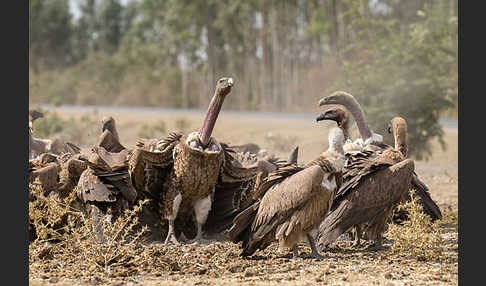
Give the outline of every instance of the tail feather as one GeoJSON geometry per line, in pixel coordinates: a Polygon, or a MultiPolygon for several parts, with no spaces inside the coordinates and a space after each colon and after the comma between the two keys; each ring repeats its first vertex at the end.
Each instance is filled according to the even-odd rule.
{"type": "Polygon", "coordinates": [[[232,242],[237,243],[242,240],[245,245],[245,241],[247,242],[249,238],[249,233],[253,222],[256,216],[260,202],[258,201],[252,205],[244,210],[235,217],[232,225],[228,232],[229,237],[232,242]]]}
{"type": "Polygon", "coordinates": [[[416,190],[416,195],[418,195],[420,199],[421,204],[425,213],[429,215],[433,221],[443,218],[440,209],[436,203],[432,199],[428,187],[420,180],[415,173],[412,180],[412,188],[416,190]]]}
{"type": "Polygon", "coordinates": [[[220,233],[230,228],[234,219],[242,209],[241,203],[245,200],[241,200],[246,194],[247,188],[243,187],[242,183],[227,183],[223,186],[220,185],[216,187],[212,206],[204,227],[204,231],[208,233],[220,233]]]}

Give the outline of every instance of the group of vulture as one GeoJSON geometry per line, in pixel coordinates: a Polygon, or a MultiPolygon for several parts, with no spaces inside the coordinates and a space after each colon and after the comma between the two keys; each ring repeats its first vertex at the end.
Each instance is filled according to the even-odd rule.
{"type": "Polygon", "coordinates": [[[357,246],[363,239],[370,240],[374,246],[380,247],[388,223],[400,223],[407,218],[407,213],[396,209],[398,204],[410,199],[410,191],[415,190],[424,211],[433,221],[442,217],[439,207],[431,198],[427,187],[414,171],[414,161],[407,158],[407,124],[404,118],[398,117],[391,119],[388,131],[395,138],[393,147],[383,143],[383,136],[372,131],[357,100],[349,93],[338,91],[320,100],[319,104],[325,111],[316,118],[317,122],[327,120],[336,122],[336,127],[331,128],[328,134],[328,148],[305,165],[297,162],[298,147],[285,160],[265,154],[254,144],[230,146],[211,136],[225,98],[229,95],[234,84],[232,77],[217,80],[216,88],[200,130],[185,134],[171,132],[163,139],[140,139],[133,150],[126,148],[120,142],[114,119],[106,116],[102,121],[102,135],[88,153],[83,153],[72,143],[35,138],[32,134],[32,122],[43,115],[35,110],[29,110],[29,182],[38,178],[45,193],[66,196],[75,192],[84,212],[96,221],[119,215],[142,200],[148,200],[148,204],[142,207],[139,222],[149,227],[152,240],[167,243],[207,243],[217,240],[229,240],[235,243],[241,242],[242,256],[250,256],[277,240],[280,249],[287,247],[293,257],[299,256],[297,245],[301,241],[307,241],[312,249],[311,257],[322,258],[321,252],[345,233],[353,235],[357,246]],[[356,123],[360,137],[353,141],[350,137],[351,115],[356,123]]]}

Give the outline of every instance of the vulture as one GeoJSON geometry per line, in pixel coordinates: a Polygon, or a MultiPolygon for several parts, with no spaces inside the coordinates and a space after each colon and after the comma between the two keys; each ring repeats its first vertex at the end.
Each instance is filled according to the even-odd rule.
{"type": "MultiPolygon", "coordinates": [[[[137,192],[131,184],[130,177],[128,170],[128,161],[133,151],[124,147],[120,144],[114,118],[110,116],[102,119],[102,134],[98,139],[96,144],[90,151],[85,160],[87,167],[80,176],[78,183],[77,196],[84,205],[86,213],[97,222],[104,216],[108,215],[110,217],[119,216],[125,210],[130,208],[137,201],[137,192]]],[[[99,237],[102,237],[100,228],[96,225],[99,237]]]]}
{"type": "Polygon", "coordinates": [[[87,166],[82,154],[65,153],[61,155],[57,155],[50,153],[42,153],[37,158],[29,160],[29,183],[32,183],[37,177],[46,195],[53,191],[57,192],[62,197],[68,196],[77,184],[82,172],[86,169],[87,166]]]}
{"type": "MultiPolygon", "coordinates": [[[[395,147],[386,149],[382,151],[375,151],[375,156],[365,156],[372,151],[346,153],[346,161],[343,171],[343,183],[338,191],[330,208],[330,213],[319,226],[318,233],[318,242],[321,247],[332,243],[342,234],[352,228],[356,228],[356,244],[359,245],[362,232],[366,232],[368,239],[374,240],[378,248],[382,242],[382,234],[386,229],[388,221],[395,206],[406,199],[409,192],[414,171],[414,160],[406,159],[402,151],[407,149],[406,137],[407,127],[405,120],[400,117],[396,117],[391,120],[395,142],[395,147]]],[[[319,116],[317,120],[331,119],[324,116],[319,116]]]]}
{"type": "MultiPolygon", "coordinates": [[[[361,138],[356,139],[351,145],[351,140],[347,140],[349,144],[345,144],[345,150],[352,151],[367,151],[356,156],[362,157],[365,156],[372,157],[377,155],[376,151],[383,151],[392,147],[382,142],[382,136],[371,131],[365,118],[364,113],[356,99],[350,94],[343,91],[337,91],[332,94],[324,98],[319,101],[319,106],[326,106],[331,107],[329,115],[321,114],[321,116],[333,116],[336,122],[340,121],[344,129],[349,128],[349,124],[345,121],[349,120],[349,116],[345,115],[346,111],[342,109],[335,109],[336,105],[344,106],[353,116],[356,122],[361,138]]],[[[425,213],[434,221],[443,218],[439,207],[432,199],[428,187],[420,179],[416,173],[414,172],[410,189],[416,190],[416,194],[419,198],[419,202],[422,206],[425,213]]],[[[407,214],[403,210],[394,215],[394,222],[398,223],[407,218],[407,214]]],[[[408,149],[403,146],[398,149],[405,158],[408,154],[408,149]]],[[[344,176],[344,181],[346,181],[346,167],[345,165],[344,176]]],[[[393,131],[389,127],[389,132],[393,131]]],[[[402,140],[406,141],[406,137],[402,140]]]]}
{"type": "Polygon", "coordinates": [[[317,258],[322,257],[318,252],[315,246],[314,239],[317,227],[327,214],[333,200],[335,192],[339,189],[342,181],[342,168],[344,164],[344,135],[341,129],[333,128],[329,133],[329,148],[318,157],[307,167],[299,167],[295,164],[280,168],[266,177],[261,187],[267,189],[262,197],[235,217],[233,224],[228,232],[231,241],[235,243],[242,242],[242,249],[241,256],[250,256],[259,249],[264,250],[272,241],[278,241],[280,248],[286,247],[290,248],[294,256],[298,256],[297,243],[303,239],[307,239],[312,251],[311,256],[317,258]]]}
{"type": "Polygon", "coordinates": [[[102,147],[108,151],[111,152],[117,153],[127,148],[121,145],[118,133],[116,127],[115,123],[115,119],[111,116],[107,116],[102,119],[102,135],[98,139],[96,145],[102,147]]]}
{"type": "Polygon", "coordinates": [[[80,153],[80,148],[74,144],[70,142],[64,142],[58,139],[52,139],[54,140],[47,139],[35,138],[33,135],[33,123],[36,119],[44,117],[42,113],[34,110],[29,110],[29,158],[32,159],[38,156],[43,153],[52,153],[60,155],[66,153],[71,153],[73,154],[80,153]]]}
{"type": "Polygon", "coordinates": [[[132,184],[138,192],[157,202],[161,219],[168,222],[168,232],[164,243],[180,243],[176,236],[176,225],[182,225],[179,229],[186,236],[191,231],[184,226],[190,223],[194,224],[193,218],[195,217],[196,233],[193,242],[202,242],[203,226],[206,233],[211,233],[215,229],[226,222],[226,215],[230,216],[233,206],[225,198],[232,199],[236,192],[240,193],[244,190],[249,189],[251,182],[257,175],[257,167],[246,168],[232,156],[234,151],[225,144],[219,142],[211,135],[224,100],[230,92],[233,85],[233,78],[222,78],[217,81],[215,91],[200,130],[185,135],[171,131],[167,137],[161,140],[153,139],[139,140],[135,149],[129,160],[129,171],[132,184]],[[205,224],[211,211],[220,215],[213,217],[211,224],[205,224]],[[225,203],[217,202],[223,198],[225,203]]]}

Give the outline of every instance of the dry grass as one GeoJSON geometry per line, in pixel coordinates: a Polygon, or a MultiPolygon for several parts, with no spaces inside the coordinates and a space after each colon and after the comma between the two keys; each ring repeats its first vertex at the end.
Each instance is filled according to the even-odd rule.
{"type": "Polygon", "coordinates": [[[411,200],[398,206],[398,210],[406,210],[410,217],[401,225],[391,223],[385,235],[389,239],[393,241],[391,245],[391,253],[403,257],[414,258],[420,261],[444,261],[448,258],[443,256],[443,239],[441,235],[440,225],[440,220],[432,223],[430,217],[424,213],[422,207],[418,202],[418,198],[412,191],[411,196],[411,200]]]}
{"type": "MultiPolygon", "coordinates": [[[[143,236],[125,235],[126,241],[112,238],[125,233],[123,229],[131,229],[136,219],[135,212],[130,212],[112,223],[105,222],[105,235],[109,242],[102,244],[97,242],[97,237],[90,231],[93,226],[80,210],[73,206],[73,197],[68,197],[64,203],[57,198],[43,198],[40,194],[36,195],[38,211],[31,211],[31,215],[46,218],[37,222],[47,235],[29,245],[29,276],[31,285],[43,285],[55,282],[59,285],[128,285],[132,284],[155,285],[386,285],[458,285],[458,224],[457,201],[458,182],[457,167],[457,131],[446,130],[445,140],[449,147],[446,151],[437,148],[428,162],[422,161],[416,163],[417,174],[430,188],[432,198],[439,203],[444,218],[431,225],[412,204],[407,206],[413,215],[410,224],[400,228],[391,226],[385,237],[384,249],[377,251],[353,247],[349,241],[340,241],[325,253],[327,258],[323,260],[303,259],[289,259],[277,250],[277,245],[273,244],[253,259],[243,259],[238,256],[240,250],[237,245],[227,242],[217,242],[207,245],[183,245],[179,246],[143,243],[143,236]],[[66,224],[60,224],[58,218],[64,215],[66,224]]],[[[284,158],[288,155],[286,149],[278,150],[266,135],[271,134],[300,147],[299,162],[305,163],[327,147],[327,131],[332,124],[318,124],[302,119],[272,118],[253,116],[239,116],[222,112],[215,129],[215,135],[220,141],[238,144],[253,142],[284,158]]],[[[168,131],[183,128],[189,131],[198,129],[204,114],[185,113],[160,115],[152,113],[111,112],[101,111],[99,117],[110,115],[115,117],[122,143],[129,148],[135,145],[138,130],[142,124],[154,125],[163,120],[168,131]],[[182,117],[185,123],[180,123],[182,117]]],[[[61,118],[80,117],[85,113],[59,112],[61,118]]],[[[87,137],[88,144],[94,144],[99,133],[87,137]]],[[[311,252],[307,245],[302,244],[301,251],[311,252]]],[[[34,184],[30,192],[36,193],[37,188],[34,184]]]]}

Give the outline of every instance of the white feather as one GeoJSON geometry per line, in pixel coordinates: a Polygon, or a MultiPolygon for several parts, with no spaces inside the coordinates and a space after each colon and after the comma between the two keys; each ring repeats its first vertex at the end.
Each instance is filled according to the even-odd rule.
{"type": "Polygon", "coordinates": [[[181,193],[177,193],[179,194],[174,198],[173,205],[173,210],[172,215],[169,216],[168,219],[175,219],[177,216],[178,212],[182,199],[181,193]]]}
{"type": "Polygon", "coordinates": [[[211,203],[212,205],[211,199],[211,195],[208,195],[208,196],[195,202],[194,205],[194,209],[196,216],[197,223],[204,224],[207,219],[209,211],[211,210],[211,203]]]}

